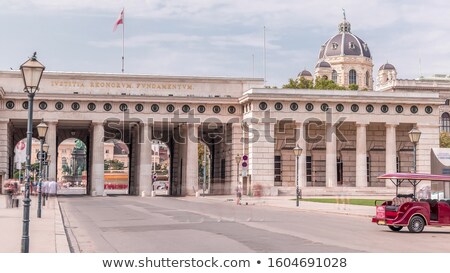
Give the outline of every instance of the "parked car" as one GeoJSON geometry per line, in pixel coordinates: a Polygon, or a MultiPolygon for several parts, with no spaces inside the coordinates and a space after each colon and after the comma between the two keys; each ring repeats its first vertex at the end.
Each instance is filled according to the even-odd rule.
{"type": "Polygon", "coordinates": [[[372,218],[372,222],[389,227],[393,231],[400,231],[403,227],[407,227],[410,232],[417,233],[421,233],[426,225],[433,226],[450,226],[450,200],[422,199],[416,200],[416,187],[422,180],[433,181],[450,182],[450,176],[444,175],[438,175],[415,173],[394,173],[380,176],[379,179],[390,179],[396,186],[396,191],[397,195],[391,200],[385,201],[380,205],[376,205],[376,216],[372,218]],[[413,186],[413,193],[408,195],[398,194],[398,188],[401,184],[405,180],[410,182],[413,186]]]}

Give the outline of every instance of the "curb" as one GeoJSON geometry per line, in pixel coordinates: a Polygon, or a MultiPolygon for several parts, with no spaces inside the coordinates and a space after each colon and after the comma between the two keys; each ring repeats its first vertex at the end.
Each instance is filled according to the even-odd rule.
{"type": "Polygon", "coordinates": [[[55,207],[55,252],[58,253],[71,253],[68,239],[65,228],[60,205],[59,201],[56,196],[56,199],[57,207],[55,207]]]}

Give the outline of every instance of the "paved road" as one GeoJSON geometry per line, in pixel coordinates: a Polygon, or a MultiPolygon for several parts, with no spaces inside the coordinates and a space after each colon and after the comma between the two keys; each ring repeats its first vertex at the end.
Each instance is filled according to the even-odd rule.
{"type": "Polygon", "coordinates": [[[256,205],[238,206],[231,202],[194,198],[172,198],[168,197],[144,198],[127,196],[105,197],[63,197],[59,198],[69,235],[75,252],[167,252],[171,253],[184,252],[349,252],[450,252],[450,228],[426,228],[426,232],[419,234],[412,234],[406,231],[397,233],[371,223],[368,217],[332,214],[256,205]]]}

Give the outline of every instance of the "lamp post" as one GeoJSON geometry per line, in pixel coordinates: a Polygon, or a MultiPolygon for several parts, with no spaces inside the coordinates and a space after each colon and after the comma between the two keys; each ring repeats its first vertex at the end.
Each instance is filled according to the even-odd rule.
{"type": "Polygon", "coordinates": [[[294,154],[296,157],[296,205],[298,208],[299,204],[299,197],[300,193],[299,182],[299,176],[298,172],[299,168],[298,164],[299,162],[299,156],[300,156],[302,152],[302,148],[301,148],[297,145],[293,150],[294,154]]]}
{"type": "MultiPolygon", "coordinates": [[[[417,165],[416,158],[417,150],[416,146],[420,139],[421,133],[415,126],[414,128],[410,130],[408,134],[411,142],[413,143],[413,170],[415,174],[417,171],[417,165]]],[[[416,190],[416,182],[414,179],[414,196],[415,198],[416,190]]]]}
{"type": "Polygon", "coordinates": [[[45,158],[45,156],[48,151],[48,144],[44,144],[45,138],[47,133],[48,127],[42,120],[41,122],[37,127],[38,135],[40,142],[39,163],[39,174],[38,195],[38,200],[37,217],[41,219],[42,198],[42,190],[43,170],[43,161],[45,158]]]}
{"type": "Polygon", "coordinates": [[[38,90],[40,81],[45,67],[41,63],[36,60],[36,51],[31,58],[21,65],[20,69],[22,73],[22,77],[24,82],[24,90],[28,95],[28,109],[27,132],[26,159],[26,170],[25,193],[23,201],[24,205],[23,216],[23,225],[21,249],[22,253],[29,253],[29,221],[30,205],[31,201],[30,196],[30,186],[31,164],[32,133],[33,111],[33,102],[35,94],[38,90]]]}
{"type": "Polygon", "coordinates": [[[421,135],[421,131],[419,131],[415,126],[414,128],[410,130],[408,134],[411,142],[413,143],[413,154],[414,152],[413,165],[414,172],[415,174],[417,170],[416,161],[416,147],[418,142],[419,142],[421,135]]]}
{"type": "Polygon", "coordinates": [[[237,191],[241,190],[240,189],[239,171],[239,165],[241,160],[241,156],[238,154],[239,155],[235,156],[235,161],[237,165],[237,191]]]}

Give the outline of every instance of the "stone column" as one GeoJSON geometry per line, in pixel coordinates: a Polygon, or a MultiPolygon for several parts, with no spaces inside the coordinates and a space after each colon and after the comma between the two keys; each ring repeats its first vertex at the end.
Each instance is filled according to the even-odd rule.
{"type": "Polygon", "coordinates": [[[186,159],[185,163],[186,169],[186,173],[185,194],[188,195],[195,195],[196,191],[198,191],[198,130],[199,124],[186,124],[186,159]]]}
{"type": "MultiPolygon", "coordinates": [[[[386,161],[385,172],[388,173],[393,173],[397,172],[397,163],[396,142],[396,128],[397,124],[386,124],[386,148],[385,150],[386,154],[386,158],[385,163],[386,161]]],[[[386,187],[390,187],[391,188],[396,186],[388,180],[386,180],[386,187]]]]}
{"type": "Polygon", "coordinates": [[[9,158],[8,147],[10,144],[9,140],[8,142],[9,135],[9,131],[8,120],[0,120],[0,194],[4,192],[4,190],[5,190],[3,186],[5,181],[8,177],[9,169],[9,158]]]}
{"type": "Polygon", "coordinates": [[[57,134],[57,121],[43,121],[47,123],[48,129],[45,141],[49,146],[49,148],[48,152],[50,156],[49,172],[48,177],[51,180],[57,180],[57,140],[56,142],[57,134]]]}
{"type": "Polygon", "coordinates": [[[367,124],[356,124],[356,162],[356,187],[367,187],[367,155],[366,132],[367,124]]]}
{"type": "MultiPolygon", "coordinates": [[[[303,124],[299,122],[296,122],[296,134],[298,134],[296,140],[296,145],[303,149],[302,153],[299,157],[299,159],[298,166],[297,165],[295,169],[296,171],[298,167],[298,174],[299,184],[300,188],[303,188],[307,186],[306,169],[306,165],[307,149],[308,147],[306,141],[305,134],[305,130],[303,124]]],[[[294,155],[294,160],[296,160],[295,157],[294,155]]]]}
{"type": "Polygon", "coordinates": [[[139,150],[138,180],[139,184],[139,189],[138,191],[141,196],[148,196],[152,189],[152,153],[151,132],[151,128],[153,127],[146,122],[140,124],[138,148],[139,150]]]}
{"type": "Polygon", "coordinates": [[[243,154],[242,135],[242,128],[240,123],[233,123],[232,126],[231,138],[232,144],[231,142],[232,147],[231,152],[231,180],[229,194],[234,194],[237,186],[239,180],[239,185],[242,190],[242,186],[243,186],[240,174],[242,170],[242,158],[243,154]],[[236,158],[239,154],[240,159],[239,168],[236,162],[236,158]],[[239,170],[239,175],[238,173],[239,170]]]}
{"type": "Polygon", "coordinates": [[[104,128],[102,122],[93,122],[93,138],[91,150],[92,152],[92,161],[91,165],[92,169],[91,186],[91,193],[96,192],[96,195],[103,195],[104,189],[104,128]]]}
{"type": "Polygon", "coordinates": [[[325,138],[326,144],[326,187],[337,187],[337,156],[336,133],[336,128],[331,123],[327,123],[326,126],[326,140],[325,138]]]}
{"type": "Polygon", "coordinates": [[[261,185],[265,190],[264,195],[277,195],[278,191],[274,186],[274,154],[275,146],[274,131],[275,123],[253,123],[249,125],[249,173],[251,176],[251,183],[253,187],[256,185],[261,185]]]}

